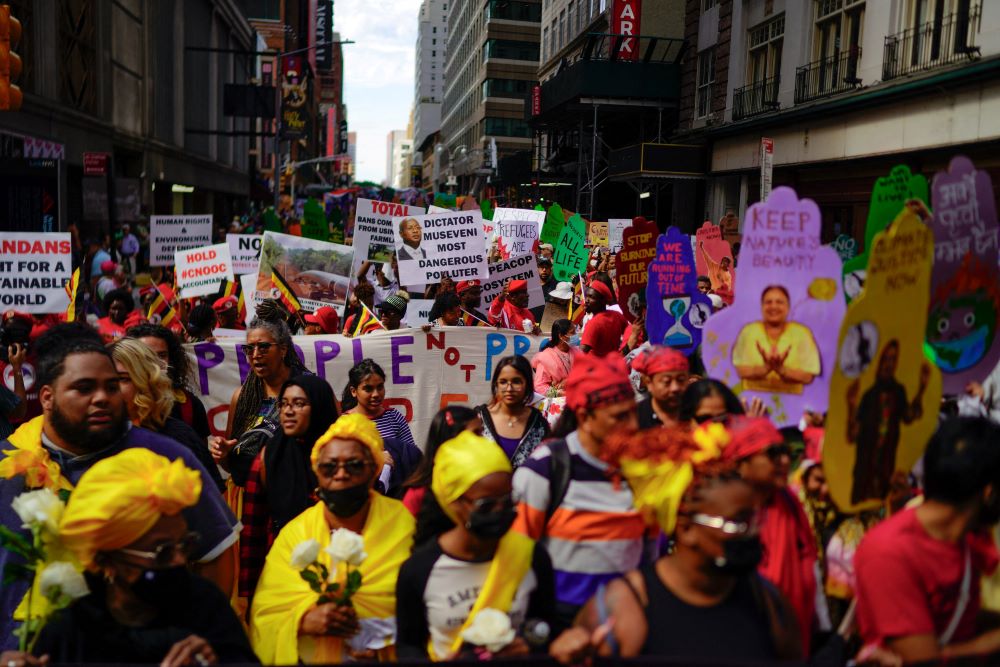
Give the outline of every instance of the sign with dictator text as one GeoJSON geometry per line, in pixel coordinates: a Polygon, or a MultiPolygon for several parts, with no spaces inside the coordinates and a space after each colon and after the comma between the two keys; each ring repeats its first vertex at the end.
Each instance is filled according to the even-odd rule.
{"type": "Polygon", "coordinates": [[[150,266],[166,267],[173,264],[176,252],[208,245],[212,243],[212,215],[185,215],[157,216],[150,216],[150,266]]]}
{"type": "Polygon", "coordinates": [[[827,407],[829,381],[836,352],[836,332],[846,309],[841,290],[841,260],[834,249],[820,245],[821,219],[817,205],[810,199],[800,199],[790,187],[775,188],[767,201],[751,206],[744,221],[734,305],[715,314],[706,325],[702,356],[708,375],[723,382],[745,397],[759,397],[770,411],[770,416],[778,427],[797,424],[806,409],[822,413],[827,407]]]}
{"type": "MultiPolygon", "coordinates": [[[[330,383],[337,395],[343,390],[350,369],[364,358],[374,359],[386,372],[385,407],[394,407],[405,416],[418,443],[422,447],[432,419],[439,409],[450,404],[475,405],[488,402],[491,397],[490,385],[494,368],[501,358],[516,354],[532,357],[545,339],[511,332],[503,332],[477,327],[450,327],[424,333],[416,328],[349,338],[338,335],[293,337],[294,348],[308,369],[330,383]]],[[[229,339],[224,342],[193,344],[185,347],[197,370],[197,387],[207,410],[212,433],[224,434],[232,392],[243,383],[251,369],[237,339],[229,339]]]]}
{"type": "Polygon", "coordinates": [[[0,310],[12,309],[28,313],[61,313],[67,310],[69,299],[65,287],[70,281],[73,273],[71,235],[67,233],[28,233],[6,232],[0,235],[0,310]]]}
{"type": "Polygon", "coordinates": [[[998,266],[998,223],[992,182],[986,170],[977,170],[971,161],[962,155],[951,159],[948,171],[936,174],[932,184],[934,251],[930,308],[926,332],[927,351],[943,374],[943,390],[945,394],[962,394],[969,382],[982,382],[1000,361],[1000,339],[996,336],[1000,320],[1000,270],[998,266]]]}
{"type": "Polygon", "coordinates": [[[175,273],[177,286],[180,291],[180,298],[191,298],[216,293],[223,280],[235,281],[228,242],[189,250],[176,251],[175,256],[175,273]]]}
{"type": "Polygon", "coordinates": [[[527,254],[490,264],[490,278],[482,283],[482,299],[484,308],[489,308],[494,298],[501,293],[508,280],[525,280],[528,285],[529,302],[527,308],[529,309],[543,306],[545,302],[540,281],[537,272],[537,263],[535,255],[527,254]]]}
{"type": "Polygon", "coordinates": [[[914,212],[904,207],[889,229],[874,238],[868,264],[867,284],[861,296],[852,302],[839,329],[838,351],[830,385],[829,409],[826,420],[823,461],[832,497],[841,511],[853,512],[880,507],[888,495],[895,472],[908,473],[920,457],[937,426],[941,392],[941,373],[924,354],[924,333],[930,297],[931,268],[934,250],[933,233],[914,212]]]}
{"type": "Polygon", "coordinates": [[[624,229],[622,247],[615,259],[619,303],[625,316],[632,322],[638,315],[646,292],[648,268],[656,254],[658,230],[655,224],[640,216],[629,222],[630,226],[624,229]]]}
{"type": "Polygon", "coordinates": [[[233,274],[240,275],[251,273],[256,273],[258,269],[262,236],[247,234],[227,234],[227,240],[232,260],[233,274]]]}
{"type": "Polygon", "coordinates": [[[441,214],[394,217],[392,221],[398,265],[400,282],[405,285],[440,283],[442,276],[447,275],[457,282],[472,279],[486,280],[489,275],[482,220],[478,208],[474,211],[463,211],[441,214]]]}
{"type": "Polygon", "coordinates": [[[702,342],[702,330],[712,313],[711,302],[707,296],[697,291],[697,274],[689,236],[683,233],[676,227],[670,227],[665,235],[660,235],[657,241],[655,257],[649,265],[646,290],[647,310],[645,323],[650,343],[658,345],[668,345],[689,356],[702,342]]]}

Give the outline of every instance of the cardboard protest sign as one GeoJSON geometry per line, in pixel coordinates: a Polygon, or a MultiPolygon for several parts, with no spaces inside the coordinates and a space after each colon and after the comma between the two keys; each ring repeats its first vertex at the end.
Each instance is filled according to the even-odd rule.
{"type": "Polygon", "coordinates": [[[924,332],[930,297],[930,284],[933,253],[933,234],[912,211],[903,208],[889,230],[878,234],[871,245],[866,289],[850,306],[839,330],[838,354],[830,387],[830,402],[826,421],[823,460],[832,497],[841,511],[853,512],[880,507],[889,492],[891,478],[896,471],[909,472],[922,454],[937,425],[941,393],[941,373],[924,354],[924,332]]]}
{"type": "Polygon", "coordinates": [[[318,240],[327,241],[329,236],[329,228],[322,203],[311,197],[303,204],[302,217],[302,235],[307,238],[318,240]]]}
{"type": "Polygon", "coordinates": [[[623,233],[626,228],[630,227],[632,223],[632,219],[609,219],[608,223],[609,227],[608,237],[609,239],[608,245],[610,252],[615,253],[619,252],[622,247],[623,237],[623,233]]]}
{"type": "Polygon", "coordinates": [[[742,239],[742,235],[739,230],[739,218],[732,211],[728,211],[719,222],[719,226],[722,232],[722,237],[725,241],[729,242],[731,246],[735,243],[739,243],[742,239]]]}
{"type": "MultiPolygon", "coordinates": [[[[492,372],[499,360],[506,356],[518,354],[531,358],[546,338],[476,327],[456,327],[424,333],[417,328],[350,338],[338,335],[298,336],[293,338],[294,348],[308,369],[331,384],[338,395],[343,390],[349,370],[363,358],[373,358],[386,370],[386,393],[384,405],[398,409],[407,420],[419,446],[424,447],[423,439],[437,410],[450,404],[478,405],[490,401],[492,372]]],[[[207,410],[210,427],[214,434],[224,435],[229,408],[229,397],[252,371],[237,338],[213,343],[200,343],[184,346],[197,372],[197,387],[207,410]]]]}
{"type": "Polygon", "coordinates": [[[836,334],[846,308],[841,292],[841,260],[832,248],[820,245],[821,217],[816,203],[808,199],[800,200],[790,187],[775,187],[767,201],[750,207],[743,225],[743,238],[734,305],[715,314],[706,325],[702,356],[709,376],[724,382],[744,398],[759,397],[770,411],[777,426],[796,425],[807,408],[821,413],[827,406],[829,381],[836,354],[836,334]]]}
{"type": "Polygon", "coordinates": [[[406,324],[412,327],[418,327],[430,323],[430,312],[433,307],[435,299],[410,299],[407,305],[406,314],[404,318],[406,324]]]}
{"type": "Polygon", "coordinates": [[[262,236],[247,234],[227,234],[227,240],[232,261],[233,274],[240,275],[257,272],[258,268],[262,236]]]}
{"type": "Polygon", "coordinates": [[[697,291],[697,276],[689,237],[675,227],[670,227],[665,235],[660,235],[657,241],[655,257],[649,265],[646,291],[647,311],[645,323],[649,341],[653,344],[664,344],[689,355],[701,344],[703,327],[711,314],[711,303],[707,296],[697,291]]]}
{"type": "Polygon", "coordinates": [[[464,211],[393,218],[394,238],[398,263],[398,272],[400,283],[407,285],[439,283],[443,275],[449,275],[453,280],[486,279],[489,274],[482,221],[477,208],[474,212],[464,211]]]}
{"type": "Polygon", "coordinates": [[[494,212],[493,221],[494,234],[498,240],[498,248],[501,258],[505,259],[522,254],[536,252],[539,241],[539,233],[546,216],[545,212],[525,209],[499,208],[494,212]]]}
{"type": "Polygon", "coordinates": [[[12,309],[28,313],[64,313],[69,305],[69,297],[65,286],[69,284],[73,274],[71,234],[67,233],[40,233],[4,232],[0,237],[0,310],[12,309]]]}
{"type": "Polygon", "coordinates": [[[873,187],[866,224],[864,246],[859,254],[852,259],[844,263],[843,270],[844,291],[848,301],[857,298],[864,288],[870,249],[876,235],[885,229],[896,217],[908,200],[916,199],[925,203],[929,202],[927,181],[923,175],[913,175],[907,165],[896,165],[888,176],[879,178],[873,187]]]}
{"type": "Polygon", "coordinates": [[[489,264],[490,274],[489,279],[482,284],[482,300],[484,309],[488,309],[492,303],[493,299],[500,294],[508,280],[525,280],[528,285],[529,302],[527,308],[529,309],[543,306],[545,302],[540,280],[537,271],[537,261],[534,255],[528,254],[489,264]]]}
{"type": "Polygon", "coordinates": [[[177,251],[175,255],[175,275],[180,298],[191,298],[216,293],[223,280],[235,281],[228,242],[189,250],[177,251]]]}
{"type": "Polygon", "coordinates": [[[732,252],[729,242],[722,238],[722,228],[706,220],[696,232],[695,239],[696,269],[699,276],[707,276],[711,283],[711,290],[717,294],[728,304],[732,304],[734,296],[735,272],[732,259],[732,252]]]}
{"type": "Polygon", "coordinates": [[[558,282],[570,281],[576,276],[586,271],[589,254],[585,246],[586,236],[586,228],[584,220],[576,213],[569,220],[560,233],[553,255],[553,275],[558,282]]]}
{"type": "Polygon", "coordinates": [[[622,247],[615,259],[619,304],[624,315],[632,322],[638,314],[640,305],[645,294],[647,285],[648,267],[656,255],[658,230],[655,224],[641,217],[636,217],[629,228],[624,229],[622,247]]]}
{"type": "Polygon", "coordinates": [[[589,246],[605,247],[609,246],[609,222],[589,222],[587,229],[587,242],[589,246]]]}
{"type": "Polygon", "coordinates": [[[256,290],[259,298],[272,297],[272,274],[275,269],[293,291],[304,311],[311,312],[325,305],[333,306],[339,310],[345,305],[354,252],[354,248],[306,238],[271,232],[264,232],[256,290]]]}
{"type": "Polygon", "coordinates": [[[841,232],[830,245],[838,254],[844,262],[853,259],[857,254],[857,241],[852,237],[841,232]]]}
{"type": "Polygon", "coordinates": [[[212,244],[212,215],[192,215],[158,216],[150,216],[149,236],[150,240],[150,267],[165,267],[173,265],[176,251],[187,250],[212,244]]]}
{"type": "Polygon", "coordinates": [[[355,270],[366,260],[378,263],[389,263],[395,248],[395,234],[393,228],[393,218],[425,214],[425,208],[359,198],[357,202],[353,242],[355,250],[355,270]]]}
{"type": "Polygon", "coordinates": [[[559,237],[565,225],[566,222],[562,208],[556,203],[551,205],[548,210],[541,230],[539,235],[540,243],[547,243],[554,246],[558,243],[559,237]]]}
{"type": "Polygon", "coordinates": [[[948,171],[936,174],[932,183],[934,252],[929,315],[926,332],[927,352],[943,374],[943,391],[947,394],[963,394],[968,383],[982,381],[1000,361],[1000,339],[996,336],[1000,320],[1000,270],[998,266],[998,223],[992,183],[987,171],[976,170],[971,160],[961,155],[951,159],[948,171]]]}

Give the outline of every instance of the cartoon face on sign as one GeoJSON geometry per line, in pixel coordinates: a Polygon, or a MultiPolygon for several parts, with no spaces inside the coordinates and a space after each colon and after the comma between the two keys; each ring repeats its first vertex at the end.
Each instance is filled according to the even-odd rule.
{"type": "Polygon", "coordinates": [[[1000,307],[1000,275],[997,244],[998,224],[991,180],[986,172],[977,170],[968,158],[959,156],[952,159],[947,173],[939,173],[934,177],[932,190],[934,213],[931,224],[934,236],[934,268],[932,274],[931,298],[926,337],[929,354],[943,373],[944,393],[960,394],[969,382],[982,380],[1000,360],[1000,348],[996,337],[1000,307]]]}
{"type": "Polygon", "coordinates": [[[697,291],[697,279],[689,237],[674,226],[657,239],[656,255],[649,267],[648,283],[646,289],[647,312],[646,327],[651,343],[671,346],[687,354],[693,352],[701,342],[703,328],[711,309],[709,297],[697,291]]]}
{"type": "Polygon", "coordinates": [[[836,356],[836,331],[846,309],[840,287],[841,261],[834,249],[820,245],[821,219],[817,205],[811,200],[799,200],[793,189],[782,187],[775,189],[767,201],[750,207],[745,220],[734,305],[714,315],[707,323],[702,355],[708,374],[732,387],[736,393],[761,398],[778,426],[797,424],[805,409],[821,412],[826,409],[832,362],[836,356]]]}
{"type": "Polygon", "coordinates": [[[933,244],[931,231],[908,208],[903,210],[889,230],[875,237],[868,267],[868,284],[860,298],[852,302],[840,328],[838,355],[830,386],[830,403],[826,423],[823,462],[833,499],[842,511],[854,512],[877,507],[886,499],[894,473],[909,471],[921,455],[937,424],[942,375],[924,355],[923,334],[928,302],[933,244]]]}

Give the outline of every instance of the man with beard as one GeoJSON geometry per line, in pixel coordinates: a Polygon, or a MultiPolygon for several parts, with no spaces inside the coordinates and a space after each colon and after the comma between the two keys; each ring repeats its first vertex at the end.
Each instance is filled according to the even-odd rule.
{"type": "Polygon", "coordinates": [[[632,369],[640,373],[643,382],[649,392],[650,396],[637,405],[639,429],[647,429],[656,426],[676,426],[680,424],[679,414],[681,398],[688,384],[689,374],[689,361],[683,354],[669,347],[656,345],[641,353],[632,363],[632,369]]]}
{"type": "MultiPolygon", "coordinates": [[[[13,500],[23,492],[43,486],[47,475],[55,472],[45,464],[55,463],[60,477],[49,485],[53,489],[71,490],[85,471],[98,461],[133,447],[143,447],[172,460],[180,458],[187,467],[201,473],[203,490],[196,505],[183,512],[192,530],[201,535],[192,557],[204,566],[200,574],[214,581],[226,592],[233,579],[230,562],[219,556],[236,542],[240,525],[226,505],[207,472],[190,450],[175,441],[129,423],[115,365],[97,333],[83,325],[63,324],[52,328],[38,340],[37,382],[43,414],[24,424],[0,446],[0,524],[12,531],[23,532],[22,521],[12,507],[13,500]]],[[[0,586],[0,640],[3,648],[13,648],[18,641],[12,634],[17,624],[11,617],[27,591],[26,582],[16,581],[0,586]]],[[[0,569],[19,558],[3,549],[0,553],[0,569]]]]}
{"type": "Polygon", "coordinates": [[[489,326],[486,315],[478,310],[481,306],[481,300],[482,290],[480,281],[476,279],[458,282],[456,286],[456,291],[461,301],[461,307],[463,312],[461,320],[462,325],[467,326],[489,326]]]}

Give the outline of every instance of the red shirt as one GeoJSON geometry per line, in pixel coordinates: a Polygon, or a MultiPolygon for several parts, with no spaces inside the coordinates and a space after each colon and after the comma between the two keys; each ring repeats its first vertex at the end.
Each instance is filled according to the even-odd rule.
{"type": "Polygon", "coordinates": [[[112,343],[126,335],[126,328],[111,321],[110,317],[104,317],[97,320],[97,329],[106,344],[112,343]]]}
{"type": "Polygon", "coordinates": [[[515,306],[509,299],[505,299],[501,305],[500,299],[494,299],[489,310],[489,319],[491,324],[520,331],[524,331],[523,323],[526,319],[531,321],[532,325],[536,324],[534,317],[529,310],[515,306]]]}
{"type": "Polygon", "coordinates": [[[969,602],[951,642],[967,641],[976,635],[976,617],[980,609],[980,577],[996,569],[998,554],[989,535],[969,534],[963,544],[941,541],[930,536],[917,518],[915,509],[907,509],[873,528],[862,541],[855,556],[855,569],[857,577],[857,617],[860,633],[866,643],[884,644],[887,639],[930,634],[939,637],[944,633],[955,612],[963,579],[966,544],[970,551],[973,570],[969,602]]]}
{"type": "Polygon", "coordinates": [[[606,310],[594,315],[586,325],[581,338],[581,346],[589,346],[591,353],[602,356],[620,349],[624,332],[628,325],[628,321],[621,313],[611,310],[606,310]]]}

